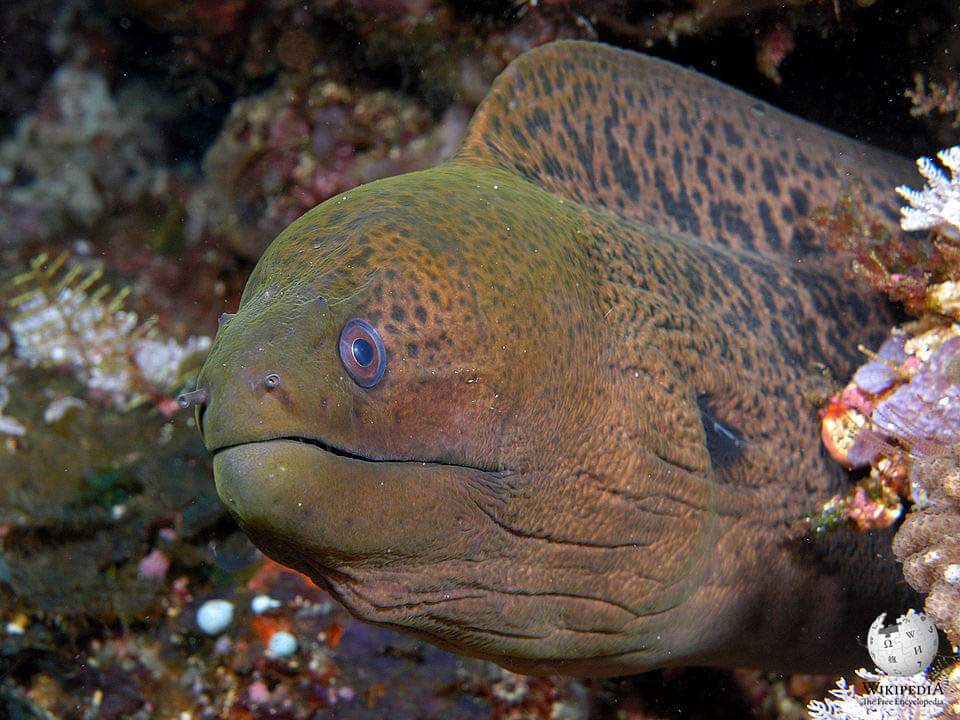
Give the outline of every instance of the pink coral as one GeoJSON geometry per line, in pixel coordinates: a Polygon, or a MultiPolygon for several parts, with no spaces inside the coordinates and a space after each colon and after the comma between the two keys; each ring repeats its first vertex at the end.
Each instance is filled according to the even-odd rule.
{"type": "Polygon", "coordinates": [[[155,549],[142,559],[138,565],[138,576],[145,579],[161,581],[165,578],[171,563],[169,556],[163,550],[155,549]]]}

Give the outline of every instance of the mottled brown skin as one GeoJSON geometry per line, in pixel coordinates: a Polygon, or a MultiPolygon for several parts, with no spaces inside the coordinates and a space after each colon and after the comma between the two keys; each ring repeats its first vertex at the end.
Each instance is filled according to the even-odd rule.
{"type": "Polygon", "coordinates": [[[800,520],[842,487],[846,479],[819,447],[816,410],[800,395],[824,364],[842,378],[851,367],[857,342],[874,343],[888,321],[882,306],[856,293],[799,218],[839,197],[852,174],[864,181],[872,210],[894,214],[891,188],[910,174],[909,164],[797,120],[718,83],[663,62],[590,43],[559,43],[525,54],[498,79],[455,159],[432,170],[378,181],[330,200],[291,224],[268,249],[250,279],[237,314],[222,327],[198,382],[211,396],[199,415],[222,499],[264,552],[308,574],[364,620],[416,633],[442,646],[528,673],[619,674],[672,665],[707,664],[821,672],[869,661],[856,640],[877,614],[910,600],[890,561],[888,535],[807,536],[800,520]],[[346,374],[337,351],[340,329],[353,317],[377,327],[390,357],[382,382],[364,390],[346,374]]]}

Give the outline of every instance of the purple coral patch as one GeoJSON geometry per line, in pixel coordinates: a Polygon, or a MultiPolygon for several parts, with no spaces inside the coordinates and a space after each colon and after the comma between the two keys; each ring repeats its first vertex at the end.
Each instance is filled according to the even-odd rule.
{"type": "Polygon", "coordinates": [[[901,366],[909,358],[904,348],[907,338],[906,334],[894,333],[886,340],[877,352],[877,356],[888,362],[877,360],[866,364],[859,368],[853,378],[853,382],[866,393],[873,395],[881,393],[893,386],[900,375],[895,368],[901,366]]]}
{"type": "Polygon", "coordinates": [[[903,364],[908,358],[905,348],[908,336],[901,332],[894,332],[883,344],[879,350],[878,355],[883,358],[898,366],[903,364]]]}
{"type": "Polygon", "coordinates": [[[876,395],[890,388],[895,382],[899,376],[895,369],[881,361],[873,361],[859,368],[852,379],[855,384],[865,392],[871,395],[876,395]]]}
{"type": "Polygon", "coordinates": [[[907,435],[905,439],[947,445],[960,442],[960,388],[948,375],[948,365],[960,355],[960,337],[953,337],[946,341],[920,369],[911,382],[901,387],[878,405],[873,415],[873,420],[876,426],[894,435],[907,435]]]}
{"type": "Polygon", "coordinates": [[[847,464],[851,469],[865,467],[869,465],[878,458],[881,452],[885,438],[879,434],[869,429],[865,429],[858,434],[853,445],[847,453],[847,464]]]}

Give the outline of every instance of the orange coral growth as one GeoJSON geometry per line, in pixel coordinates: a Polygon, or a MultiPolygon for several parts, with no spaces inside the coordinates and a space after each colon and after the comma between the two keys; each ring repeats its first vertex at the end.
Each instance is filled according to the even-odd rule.
{"type": "Polygon", "coordinates": [[[330,648],[334,649],[339,645],[344,633],[344,628],[340,623],[334,622],[330,626],[327,632],[327,642],[330,648]]]}
{"type": "Polygon", "coordinates": [[[256,615],[251,618],[251,626],[254,633],[259,640],[265,645],[269,645],[271,637],[278,631],[290,631],[290,624],[284,618],[260,615],[256,615]]]}
{"type": "Polygon", "coordinates": [[[850,451],[854,448],[858,435],[866,424],[866,418],[855,409],[846,406],[840,399],[836,397],[823,413],[821,429],[821,438],[824,445],[833,458],[849,469],[858,464],[850,458],[850,451]]]}
{"type": "Polygon", "coordinates": [[[247,589],[259,592],[268,592],[273,585],[276,577],[281,575],[287,573],[299,576],[312,586],[313,582],[305,575],[291,568],[289,568],[265,556],[262,565],[247,583],[247,589]]]}

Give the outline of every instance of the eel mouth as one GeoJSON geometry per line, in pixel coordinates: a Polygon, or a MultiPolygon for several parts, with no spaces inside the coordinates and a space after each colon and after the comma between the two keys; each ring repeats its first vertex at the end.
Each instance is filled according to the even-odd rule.
{"type": "Polygon", "coordinates": [[[316,438],[293,435],[279,435],[225,445],[214,448],[209,451],[212,456],[237,447],[277,441],[285,441],[296,442],[315,447],[327,453],[344,458],[365,462],[420,462],[422,461],[403,458],[394,459],[376,458],[349,451],[316,438]]]}
{"type": "Polygon", "coordinates": [[[514,473],[508,469],[454,461],[416,457],[396,456],[375,457],[348,450],[317,438],[298,435],[278,435],[219,446],[208,451],[214,459],[220,454],[239,447],[254,446],[283,441],[297,443],[315,448],[332,456],[364,463],[404,463],[437,466],[464,470],[477,471],[499,477],[504,477],[514,473]]]}

